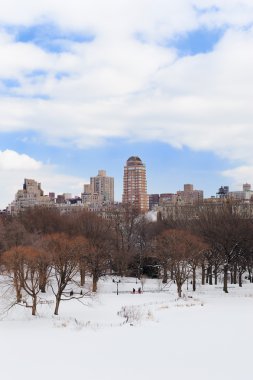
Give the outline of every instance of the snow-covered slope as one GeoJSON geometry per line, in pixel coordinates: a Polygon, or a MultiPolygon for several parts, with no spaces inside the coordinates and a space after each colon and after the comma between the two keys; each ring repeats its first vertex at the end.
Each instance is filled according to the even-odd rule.
{"type": "Polygon", "coordinates": [[[132,287],[138,288],[141,284],[135,284],[135,279],[126,279],[119,285],[120,295],[116,295],[116,287],[110,278],[106,281],[100,281],[99,292],[94,298],[82,300],[86,305],[76,301],[61,303],[59,317],[53,316],[53,305],[39,305],[37,317],[31,317],[31,310],[17,306],[0,320],[0,359],[1,363],[0,372],[2,380],[71,380],[130,380],[172,379],[181,380],[227,380],[250,379],[252,375],[252,355],[251,344],[253,340],[252,320],[253,316],[253,285],[249,284],[240,289],[234,284],[229,294],[223,294],[221,288],[213,286],[198,287],[196,294],[185,290],[185,299],[177,300],[174,285],[159,292],[160,284],[155,280],[146,280],[143,294],[131,294],[132,287]]]}

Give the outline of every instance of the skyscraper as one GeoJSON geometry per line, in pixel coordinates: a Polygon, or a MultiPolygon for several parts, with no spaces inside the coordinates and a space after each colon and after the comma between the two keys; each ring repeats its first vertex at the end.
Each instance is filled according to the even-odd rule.
{"type": "Polygon", "coordinates": [[[135,156],[131,156],[127,161],[126,165],[124,168],[123,193],[123,204],[131,204],[135,206],[139,211],[144,212],[148,211],[148,198],[147,191],[146,172],[146,168],[139,157],[135,156]]]}
{"type": "Polygon", "coordinates": [[[103,202],[113,203],[114,201],[114,178],[112,177],[108,177],[105,170],[99,170],[97,176],[93,177],[90,178],[90,185],[91,193],[94,194],[98,194],[101,198],[103,202]]]}

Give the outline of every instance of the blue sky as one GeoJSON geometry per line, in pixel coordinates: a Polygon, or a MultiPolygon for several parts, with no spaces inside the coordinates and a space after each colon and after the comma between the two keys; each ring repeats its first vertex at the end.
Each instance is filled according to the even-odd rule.
{"type": "Polygon", "coordinates": [[[186,56],[190,56],[200,54],[205,54],[211,52],[222,37],[225,31],[223,28],[217,29],[200,28],[195,30],[194,30],[184,34],[176,36],[171,40],[169,41],[168,45],[177,49],[179,57],[186,56]]]}
{"type": "Polygon", "coordinates": [[[21,4],[16,0],[11,0],[3,8],[0,17],[0,53],[2,58],[0,64],[0,172],[3,183],[0,194],[0,208],[4,207],[14,199],[15,193],[21,187],[25,177],[33,178],[41,183],[46,192],[53,191],[57,193],[70,192],[74,195],[80,195],[84,183],[100,169],[105,169],[108,174],[115,177],[115,192],[117,200],[121,200],[123,168],[129,156],[138,155],[147,166],[148,193],[175,192],[183,188],[183,183],[193,183],[195,188],[204,190],[206,196],[214,195],[220,185],[228,185],[233,189],[239,189],[245,181],[253,183],[253,165],[251,141],[253,134],[251,126],[252,112],[253,16],[253,6],[249,0],[242,1],[232,0],[232,7],[228,7],[226,0],[202,2],[197,0],[182,0],[174,4],[163,0],[159,0],[156,6],[148,0],[135,3],[131,0],[122,2],[120,6],[116,0],[107,0],[103,3],[75,0],[59,7],[59,0],[49,0],[34,2],[26,0],[21,4]]]}
{"type": "Polygon", "coordinates": [[[132,155],[138,155],[146,165],[147,171],[148,189],[150,193],[175,192],[183,187],[183,183],[193,183],[196,189],[205,189],[208,196],[215,195],[218,187],[223,184],[224,178],[220,175],[220,171],[227,168],[227,161],[216,156],[211,152],[200,152],[191,150],[186,147],[179,148],[174,148],[165,143],[157,142],[128,142],[123,139],[114,139],[97,148],[78,149],[45,145],[42,149],[40,139],[32,134],[28,137],[24,138],[22,134],[16,134],[13,140],[13,134],[6,134],[2,135],[2,144],[12,150],[16,151],[23,152],[39,161],[57,165],[58,173],[78,176],[89,181],[89,177],[96,175],[99,169],[106,169],[109,176],[114,176],[115,180],[115,190],[117,199],[121,200],[123,173],[123,169],[127,159],[132,155]],[[216,178],[215,182],[212,180],[216,178]]]}

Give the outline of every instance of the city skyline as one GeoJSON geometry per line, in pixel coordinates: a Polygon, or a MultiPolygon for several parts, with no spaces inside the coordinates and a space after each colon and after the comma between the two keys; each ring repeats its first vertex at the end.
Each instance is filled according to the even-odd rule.
{"type": "MultiPolygon", "coordinates": [[[[78,185],[76,183],[72,188],[68,186],[64,187],[64,183],[62,182],[57,186],[53,188],[50,187],[50,177],[45,177],[42,182],[41,178],[27,176],[23,178],[16,189],[14,189],[14,193],[10,196],[11,200],[8,204],[4,204],[2,200],[0,200],[0,210],[5,208],[13,201],[18,190],[22,188],[22,186],[24,179],[29,178],[37,182],[42,184],[43,188],[45,194],[52,192],[59,195],[61,194],[68,193],[72,195],[72,197],[78,196],[79,197],[81,196],[85,186],[91,186],[86,183],[91,182],[92,178],[97,178],[103,172],[110,174],[110,178],[112,178],[114,182],[114,186],[115,202],[121,202],[124,191],[124,171],[125,163],[122,163],[121,172],[122,176],[118,178],[113,176],[110,173],[113,172],[113,168],[103,168],[95,169],[98,174],[93,173],[89,173],[87,176],[88,178],[82,182],[80,181],[78,185]],[[57,188],[60,189],[58,192],[57,188]]],[[[149,186],[149,182],[147,181],[147,195],[156,194],[164,194],[168,193],[175,194],[178,192],[182,191],[186,183],[189,183],[193,185],[195,190],[198,186],[197,187],[196,183],[201,183],[196,176],[197,182],[191,181],[191,179],[188,175],[188,182],[184,181],[183,174],[181,178],[182,178],[182,182],[176,181],[174,183],[172,178],[170,183],[166,188],[167,177],[164,179],[164,183],[161,189],[158,185],[154,186],[149,186]],[[148,191],[153,188],[157,191],[148,191]]],[[[218,191],[221,186],[229,186],[230,191],[238,191],[243,187],[243,183],[239,184],[236,188],[230,187],[229,184],[224,182],[225,183],[218,184],[216,188],[213,185],[213,191],[209,190],[205,188],[200,188],[203,190],[205,199],[216,195],[218,191]]],[[[151,176],[145,162],[145,170],[147,178],[151,178],[151,176]]],[[[173,179],[175,167],[170,168],[172,177],[173,179]]],[[[153,167],[153,172],[155,172],[157,168],[153,167]]],[[[30,171],[31,174],[34,174],[34,171],[30,171]]],[[[245,181],[246,185],[249,182],[245,181]]],[[[187,164],[184,161],[183,164],[187,164]]]]}
{"type": "Polygon", "coordinates": [[[176,3],[160,0],[155,3],[141,0],[137,4],[131,0],[120,2],[113,0],[87,2],[78,0],[63,3],[56,0],[23,1],[11,0],[0,11],[0,111],[0,172],[1,178],[0,209],[6,207],[13,199],[24,178],[34,178],[43,184],[45,192],[80,194],[83,184],[100,169],[105,169],[115,180],[115,200],[120,201],[123,190],[122,180],[124,163],[132,155],[140,157],[146,165],[148,193],[176,192],[186,183],[193,183],[197,189],[203,189],[206,196],[214,195],[220,186],[227,185],[236,191],[246,182],[253,183],[253,162],[251,142],[253,135],[251,124],[253,116],[251,103],[253,50],[253,3],[249,0],[209,0],[204,4],[199,0],[181,0],[176,3]]]}
{"type": "Polygon", "coordinates": [[[88,205],[89,209],[95,212],[100,210],[100,206],[108,206],[114,204],[134,204],[139,211],[146,212],[159,204],[161,206],[167,203],[171,205],[179,204],[198,204],[212,199],[209,198],[222,198],[230,197],[230,199],[239,200],[248,203],[252,198],[251,184],[247,183],[243,184],[241,189],[236,191],[228,186],[221,186],[211,197],[205,196],[203,189],[197,190],[193,184],[185,184],[176,191],[170,192],[147,193],[146,172],[146,167],[139,157],[135,156],[131,156],[127,161],[124,167],[123,186],[122,200],[114,200],[114,177],[108,177],[105,169],[99,169],[96,177],[90,177],[90,184],[84,184],[81,193],[75,194],[64,192],[58,194],[53,191],[45,192],[42,188],[43,184],[35,179],[24,178],[23,185],[18,188],[13,199],[3,210],[7,207],[7,211],[11,212],[23,209],[23,207],[32,207],[36,204],[47,205],[67,203],[78,205],[84,204],[88,205]],[[28,190],[35,196],[29,196],[23,194],[28,190]]]}
{"type": "Polygon", "coordinates": [[[114,177],[108,177],[105,170],[99,170],[97,176],[90,178],[90,184],[83,184],[83,192],[81,196],[68,193],[56,194],[52,192],[45,194],[40,182],[33,179],[29,179],[25,178],[22,188],[19,188],[15,195],[15,199],[9,204],[4,212],[14,215],[28,208],[36,206],[47,207],[56,207],[63,213],[77,210],[83,208],[91,212],[94,212],[106,218],[115,207],[120,209],[122,205],[131,205],[141,213],[146,213],[149,211],[155,211],[159,213],[162,218],[176,218],[187,214],[189,218],[193,212],[194,216],[199,205],[211,205],[215,207],[219,207],[229,200],[235,201],[237,206],[241,205],[238,210],[240,210],[250,216],[253,198],[253,192],[249,183],[245,183],[239,191],[230,191],[229,186],[223,186],[218,189],[215,197],[205,198],[203,190],[196,190],[193,184],[184,184],[183,190],[179,190],[175,193],[147,194],[146,171],[145,162],[144,164],[138,156],[131,156],[127,161],[124,167],[123,187],[122,202],[114,202],[114,177]]]}

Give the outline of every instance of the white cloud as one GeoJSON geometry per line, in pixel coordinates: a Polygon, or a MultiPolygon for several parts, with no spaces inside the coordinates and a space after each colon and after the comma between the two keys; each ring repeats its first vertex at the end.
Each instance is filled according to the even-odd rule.
{"type": "Polygon", "coordinates": [[[9,94],[2,97],[0,105],[0,131],[14,131],[27,130],[37,132],[47,143],[58,145],[66,143],[82,147],[100,144],[108,138],[121,137],[134,140],[160,140],[179,147],[184,145],[197,150],[208,150],[233,161],[240,160],[249,168],[253,163],[251,142],[253,138],[252,120],[253,50],[253,30],[249,26],[253,20],[253,0],[208,0],[204,2],[199,0],[182,0],[177,2],[142,0],[135,2],[128,0],[87,1],[77,0],[63,2],[59,0],[27,1],[10,0],[1,7],[0,25],[32,25],[49,21],[54,23],[63,31],[95,34],[94,42],[88,43],[69,42],[69,51],[62,53],[47,52],[31,43],[17,43],[12,36],[2,29],[0,33],[0,78],[14,77],[21,85],[7,90],[9,94]],[[185,57],[179,57],[174,49],[167,46],[165,42],[171,37],[199,28],[227,27],[226,32],[212,52],[185,57]],[[44,76],[26,75],[37,70],[46,71],[44,76]],[[60,79],[56,77],[57,72],[68,74],[60,79]],[[205,11],[209,6],[209,11],[197,12],[194,6],[205,11]],[[49,100],[36,99],[45,95],[49,100]]]}
{"type": "Polygon", "coordinates": [[[17,152],[10,150],[6,150],[4,151],[0,151],[0,170],[2,171],[6,171],[6,170],[10,171],[17,170],[36,170],[40,169],[42,165],[41,162],[37,161],[25,154],[18,154],[17,152]]]}
{"type": "Polygon", "coordinates": [[[0,151],[0,171],[1,181],[4,187],[4,191],[1,195],[0,202],[0,209],[5,208],[9,203],[15,199],[15,195],[18,189],[22,189],[24,178],[30,178],[34,179],[42,184],[42,188],[47,195],[50,191],[60,194],[64,192],[68,192],[74,195],[80,195],[83,189],[83,185],[87,181],[80,177],[70,176],[62,174],[61,175],[60,168],[52,165],[47,165],[40,162],[25,154],[21,154],[17,152],[9,150],[4,151],[0,151]]]}
{"type": "Polygon", "coordinates": [[[203,0],[194,0],[194,4],[201,10],[209,9],[209,12],[203,12],[200,19],[204,26],[217,27],[230,25],[234,27],[246,27],[244,26],[252,24],[252,20],[253,4],[251,0],[205,0],[203,3],[203,0]]]}
{"type": "Polygon", "coordinates": [[[62,2],[62,0],[38,0],[35,2],[32,0],[23,0],[21,5],[20,0],[9,0],[7,4],[4,0],[0,1],[1,8],[0,21],[5,24],[29,25],[47,20],[53,21],[58,25],[64,29],[71,30],[89,30],[94,31],[100,35],[108,35],[117,37],[130,34],[134,31],[139,31],[150,37],[155,39],[167,36],[175,31],[186,30],[196,24],[196,17],[191,5],[192,1],[186,0],[179,0],[176,2],[169,2],[166,0],[157,0],[155,3],[151,0],[138,0],[138,2],[131,0],[85,0],[75,0],[62,2]]]}
{"type": "Polygon", "coordinates": [[[251,166],[240,166],[236,168],[224,171],[221,173],[231,181],[232,179],[232,188],[234,188],[238,190],[242,190],[242,185],[246,183],[253,183],[253,165],[251,166]]]}

